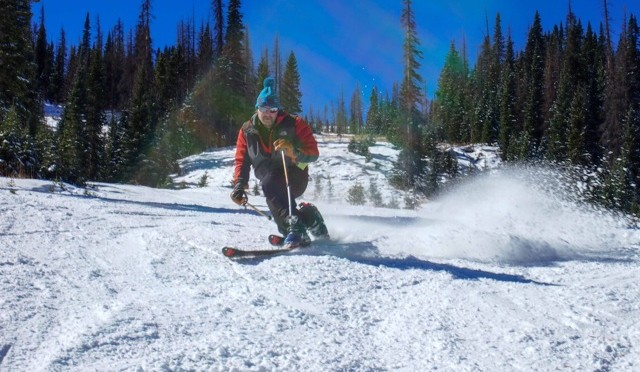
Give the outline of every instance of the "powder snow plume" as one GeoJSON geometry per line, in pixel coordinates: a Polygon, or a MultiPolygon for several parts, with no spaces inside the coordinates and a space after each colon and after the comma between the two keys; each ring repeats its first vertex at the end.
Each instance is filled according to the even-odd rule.
{"type": "Polygon", "coordinates": [[[424,204],[416,214],[397,215],[392,217],[362,217],[336,218],[336,225],[333,229],[342,241],[354,241],[369,237],[382,252],[389,254],[408,254],[426,258],[461,259],[522,265],[547,265],[557,261],[607,259],[615,259],[640,240],[640,236],[631,219],[581,201],[571,188],[566,187],[566,177],[556,171],[545,169],[502,168],[474,179],[455,188],[429,203],[424,204]]]}

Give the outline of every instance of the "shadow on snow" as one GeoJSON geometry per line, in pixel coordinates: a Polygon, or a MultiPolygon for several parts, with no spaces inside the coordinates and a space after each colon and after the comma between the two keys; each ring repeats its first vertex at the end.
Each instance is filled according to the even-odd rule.
{"type": "MultiPolygon", "coordinates": [[[[320,256],[332,256],[342,258],[360,264],[378,267],[402,270],[444,271],[450,274],[454,279],[471,280],[489,279],[504,282],[543,285],[555,285],[528,279],[521,275],[498,273],[483,270],[467,268],[450,264],[436,263],[420,259],[414,256],[398,257],[390,257],[380,256],[378,250],[372,242],[362,242],[350,243],[331,242],[327,243],[317,243],[308,248],[303,248],[284,254],[291,255],[320,256]]],[[[238,261],[250,265],[256,265],[274,256],[266,256],[242,259],[238,261]]]]}

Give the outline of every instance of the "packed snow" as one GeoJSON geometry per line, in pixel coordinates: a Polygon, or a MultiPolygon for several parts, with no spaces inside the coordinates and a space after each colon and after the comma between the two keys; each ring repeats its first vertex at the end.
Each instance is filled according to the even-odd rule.
{"type": "MultiPolygon", "coordinates": [[[[403,206],[404,195],[387,185],[397,151],[385,142],[371,147],[372,160],[347,152],[347,141],[319,135],[321,158],[311,166],[311,181],[303,199],[319,206],[333,239],[274,257],[233,261],[220,254],[223,246],[270,249],[265,237],[276,232],[275,224],[254,211],[234,205],[229,198],[234,150],[226,147],[182,160],[175,190],[91,182],[86,189],[49,181],[0,178],[0,371],[156,371],[160,370],[287,371],[453,370],[458,371],[566,370],[635,371],[640,370],[640,230],[630,220],[583,204],[553,187],[553,172],[547,180],[526,170],[502,168],[490,149],[480,146],[459,151],[460,166],[475,167],[486,172],[413,210],[350,205],[344,200],[356,182],[368,190],[374,180],[385,204],[403,206]]],[[[267,212],[263,196],[251,194],[250,203],[267,212]]]]}

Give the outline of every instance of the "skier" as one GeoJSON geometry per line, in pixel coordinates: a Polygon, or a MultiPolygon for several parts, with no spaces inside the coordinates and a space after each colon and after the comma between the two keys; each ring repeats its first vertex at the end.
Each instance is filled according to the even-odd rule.
{"type": "Polygon", "coordinates": [[[309,244],[311,240],[306,230],[316,239],[328,238],[328,232],[318,208],[309,203],[303,203],[297,208],[295,199],[302,195],[306,189],[309,181],[308,163],[318,160],[319,153],[317,143],[310,127],[302,118],[290,114],[281,108],[275,87],[275,79],[268,77],[263,82],[264,88],[258,95],[255,106],[256,112],[249,120],[242,125],[237,138],[234,174],[234,187],[230,197],[237,205],[243,205],[249,200],[245,191],[248,187],[251,165],[256,177],[260,181],[267,204],[281,234],[286,235],[284,242],[285,247],[292,248],[309,244]],[[286,163],[286,175],[283,164],[286,163]]]}

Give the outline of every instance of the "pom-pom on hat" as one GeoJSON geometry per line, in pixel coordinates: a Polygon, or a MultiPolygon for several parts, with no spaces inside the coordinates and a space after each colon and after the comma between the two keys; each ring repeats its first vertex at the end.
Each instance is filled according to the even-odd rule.
{"type": "Polygon", "coordinates": [[[275,88],[275,79],[272,77],[266,77],[263,83],[264,87],[258,96],[256,102],[256,109],[260,107],[265,106],[277,108],[280,108],[279,100],[275,88]]]}

